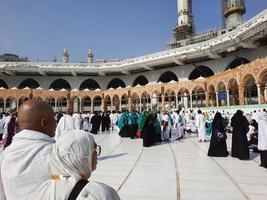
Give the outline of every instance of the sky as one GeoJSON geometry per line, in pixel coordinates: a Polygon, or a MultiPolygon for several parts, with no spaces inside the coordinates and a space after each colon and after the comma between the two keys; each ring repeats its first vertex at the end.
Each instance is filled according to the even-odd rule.
{"type": "MultiPolygon", "coordinates": [[[[28,57],[30,61],[52,61],[55,57],[60,63],[62,60],[62,55],[64,47],[68,49],[70,56],[70,62],[86,62],[88,49],[92,49],[95,56],[94,58],[109,60],[115,58],[122,59],[135,57],[167,49],[166,44],[172,40],[172,30],[175,26],[177,22],[177,0],[0,0],[0,54],[9,53],[13,53],[23,57],[28,57]]],[[[193,11],[197,32],[205,32],[209,30],[221,27],[222,21],[220,0],[193,0],[193,11]]],[[[252,17],[261,11],[267,8],[267,0],[245,0],[247,9],[245,16],[246,20],[252,17]]]]}

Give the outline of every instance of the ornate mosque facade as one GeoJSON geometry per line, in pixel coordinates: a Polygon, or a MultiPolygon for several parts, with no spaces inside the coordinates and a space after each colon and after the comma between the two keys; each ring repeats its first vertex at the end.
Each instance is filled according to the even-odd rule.
{"type": "Polygon", "coordinates": [[[196,108],[230,106],[236,106],[265,105],[267,100],[267,9],[244,23],[243,16],[246,10],[244,0],[222,0],[224,20],[223,28],[218,31],[212,31],[199,35],[195,34],[191,0],[178,0],[178,24],[173,30],[173,39],[169,44],[170,49],[140,57],[121,60],[111,60],[107,62],[99,59],[94,60],[92,49],[88,53],[88,63],[69,63],[69,52],[65,48],[63,54],[63,62],[12,62],[0,61],[0,111],[8,111],[12,109],[17,109],[22,102],[31,98],[44,100],[50,103],[56,111],[72,108],[76,112],[117,110],[143,110],[156,109],[167,110],[181,108],[196,108]]]}

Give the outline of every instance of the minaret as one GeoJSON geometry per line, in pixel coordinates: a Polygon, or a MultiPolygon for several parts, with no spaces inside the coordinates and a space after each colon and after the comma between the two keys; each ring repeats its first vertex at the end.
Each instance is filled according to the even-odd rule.
{"type": "Polygon", "coordinates": [[[222,0],[223,8],[223,14],[225,18],[226,22],[226,28],[232,28],[237,26],[243,23],[243,16],[246,12],[245,4],[244,0],[222,0]]]}
{"type": "Polygon", "coordinates": [[[88,54],[88,63],[93,63],[93,59],[94,57],[93,53],[91,49],[89,49],[88,54]]]}
{"type": "Polygon", "coordinates": [[[63,61],[64,63],[68,63],[69,61],[69,54],[66,47],[65,49],[64,47],[63,57],[63,61]]]}
{"type": "Polygon", "coordinates": [[[194,23],[192,11],[192,0],[177,0],[178,12],[178,21],[177,25],[173,30],[173,41],[174,42],[170,43],[171,48],[176,48],[177,46],[177,41],[180,41],[190,37],[193,36],[194,32],[195,32],[194,27],[194,23]]]}

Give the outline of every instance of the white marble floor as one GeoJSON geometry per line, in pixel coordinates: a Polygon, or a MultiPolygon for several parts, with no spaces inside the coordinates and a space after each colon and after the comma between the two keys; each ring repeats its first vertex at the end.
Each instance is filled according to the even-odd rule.
{"type": "MultiPolygon", "coordinates": [[[[259,166],[259,157],[256,153],[251,156],[255,159],[248,161],[242,161],[231,157],[223,158],[212,158],[207,156],[209,142],[203,143],[199,143],[196,137],[188,137],[180,141],[174,141],[146,148],[142,147],[142,140],[138,139],[120,138],[117,133],[106,133],[102,134],[94,135],[96,142],[102,146],[102,152],[98,162],[97,170],[93,172],[91,179],[95,181],[106,183],[116,189],[123,200],[216,200],[240,200],[244,199],[267,200],[267,170],[259,166]]],[[[230,150],[231,136],[228,136],[228,149],[230,150]]]]}
{"type": "MultiPolygon", "coordinates": [[[[223,158],[212,158],[207,156],[209,143],[199,143],[196,137],[189,137],[180,141],[174,141],[167,143],[146,148],[142,147],[142,139],[137,139],[121,138],[115,133],[95,135],[96,142],[101,145],[103,150],[99,160],[97,169],[92,176],[92,180],[103,182],[115,188],[119,193],[122,199],[127,200],[190,200],[202,200],[232,199],[235,200],[248,199],[267,200],[267,170],[259,166],[259,155],[253,154],[254,159],[249,161],[243,161],[231,157],[223,158]]],[[[230,150],[230,143],[227,148],[230,150]]]]}

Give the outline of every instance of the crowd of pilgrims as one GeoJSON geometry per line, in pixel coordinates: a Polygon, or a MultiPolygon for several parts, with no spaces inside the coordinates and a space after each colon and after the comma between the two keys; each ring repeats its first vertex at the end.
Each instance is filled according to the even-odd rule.
{"type": "MultiPolygon", "coordinates": [[[[241,110],[237,110],[236,113],[211,111],[207,112],[203,112],[199,109],[196,113],[193,110],[183,111],[178,110],[169,112],[152,111],[136,112],[138,111],[126,112],[106,112],[68,113],[60,112],[56,114],[57,125],[55,137],[56,141],[65,130],[82,130],[87,131],[93,134],[97,134],[100,132],[117,132],[122,137],[130,137],[131,139],[142,138],[144,147],[148,147],[155,144],[165,142],[172,140],[179,140],[183,138],[185,134],[198,134],[199,142],[205,142],[210,141],[208,156],[215,157],[225,157],[229,155],[226,142],[227,136],[232,135],[232,141],[231,156],[244,160],[250,159],[250,150],[256,153],[260,153],[261,159],[261,166],[267,167],[267,111],[264,109],[245,114],[241,110]]],[[[16,118],[16,113],[2,113],[0,116],[0,126],[3,127],[3,134],[2,143],[5,148],[11,144],[13,137],[19,130],[16,118]]]]}

